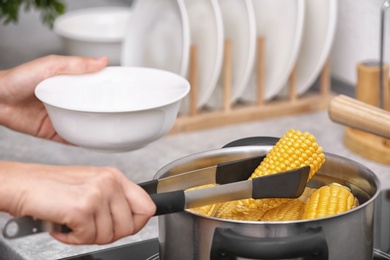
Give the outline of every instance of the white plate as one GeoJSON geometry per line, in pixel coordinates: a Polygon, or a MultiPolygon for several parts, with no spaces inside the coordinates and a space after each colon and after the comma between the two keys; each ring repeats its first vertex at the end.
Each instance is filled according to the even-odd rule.
{"type": "Polygon", "coordinates": [[[305,0],[305,23],[302,44],[297,64],[297,94],[300,95],[307,91],[312,85],[320,73],[329,55],[333,41],[336,27],[337,17],[337,0],[305,0]]]}
{"type": "MultiPolygon", "coordinates": [[[[301,44],[304,20],[304,4],[303,0],[253,0],[255,15],[257,32],[257,36],[264,36],[265,40],[265,61],[264,99],[269,100],[276,96],[283,88],[288,80],[290,74],[293,69],[296,62],[301,44]]],[[[257,81],[256,64],[248,86],[242,98],[243,100],[249,102],[256,102],[257,93],[257,81]]]]}
{"type": "MultiPolygon", "coordinates": [[[[223,25],[221,11],[218,4],[218,0],[185,0],[189,21],[191,36],[191,44],[197,46],[198,77],[198,97],[197,108],[202,108],[207,102],[211,96],[216,85],[221,71],[223,55],[223,25]]],[[[183,107],[181,111],[185,110],[187,109],[183,107]]]]}
{"type": "MultiPolygon", "coordinates": [[[[256,46],[256,24],[254,10],[252,0],[219,0],[219,3],[222,14],[224,30],[224,38],[231,41],[232,72],[232,82],[231,103],[234,103],[244,92],[248,84],[253,68],[255,58],[256,46]]],[[[207,105],[211,107],[222,107],[223,99],[222,82],[219,83],[207,105]]]]}
{"type": "Polygon", "coordinates": [[[186,75],[188,67],[189,45],[190,36],[189,31],[188,19],[183,0],[172,1],[170,0],[138,0],[135,4],[123,45],[123,54],[121,64],[125,66],[135,66],[156,68],[173,72],[182,76],[186,75]]]}

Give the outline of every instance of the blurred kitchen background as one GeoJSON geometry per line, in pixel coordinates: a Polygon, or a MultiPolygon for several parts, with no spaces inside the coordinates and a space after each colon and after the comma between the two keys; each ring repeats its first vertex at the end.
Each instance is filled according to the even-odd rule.
{"type": "MultiPolygon", "coordinates": [[[[368,60],[379,60],[380,24],[380,10],[383,0],[364,0],[360,1],[346,0],[340,0],[338,3],[338,18],[335,37],[331,54],[331,72],[332,78],[342,85],[348,87],[353,87],[356,82],[356,67],[357,63],[368,60]]],[[[0,69],[10,68],[19,64],[47,54],[59,54],[63,53],[60,39],[55,33],[42,23],[39,16],[39,12],[33,11],[21,13],[17,24],[0,25],[0,69]]],[[[125,6],[131,5],[132,0],[85,0],[81,1],[75,0],[66,0],[67,11],[90,7],[107,6],[125,6]]],[[[385,43],[384,56],[386,61],[390,60],[390,45],[385,43]]],[[[389,39],[390,35],[390,28],[389,19],[387,16],[386,21],[387,29],[385,26],[385,40],[389,39]]]]}
{"type": "MultiPolygon", "coordinates": [[[[124,171],[129,178],[135,182],[150,180],[161,167],[174,160],[192,153],[218,148],[231,141],[250,136],[280,136],[290,128],[294,128],[313,133],[325,151],[343,156],[357,161],[367,166],[379,176],[385,189],[390,187],[389,166],[366,159],[346,148],[343,143],[344,133],[344,126],[330,121],[326,110],[283,117],[276,117],[269,120],[258,120],[253,122],[166,136],[144,148],[130,153],[116,154],[104,154],[58,144],[16,133],[0,126],[0,159],[27,162],[61,164],[113,165],[124,171]]],[[[357,79],[356,67],[360,63],[370,60],[378,61],[380,46],[380,11],[384,0],[339,0],[337,10],[338,14],[335,36],[330,54],[332,84],[332,90],[353,95],[357,79]]],[[[46,25],[42,24],[39,11],[21,12],[17,24],[0,25],[0,70],[11,68],[25,62],[50,54],[64,54],[61,39],[46,25]]],[[[146,228],[140,233],[107,246],[88,246],[72,247],[56,242],[47,233],[18,240],[6,240],[0,236],[0,259],[26,259],[30,260],[57,259],[104,248],[157,237],[157,221],[153,218],[146,228]]],[[[131,6],[132,0],[64,0],[68,11],[92,7],[111,6],[131,6]]],[[[378,243],[382,241],[384,251],[390,252],[388,217],[390,213],[386,212],[387,216],[376,215],[385,220],[386,225],[378,228],[383,233],[376,233],[378,243]]],[[[386,17],[384,59],[386,63],[390,62],[390,27],[390,12],[386,17]]],[[[0,228],[10,216],[2,213],[0,217],[0,228]]],[[[387,204],[386,209],[390,208],[387,204]]]]}
{"type": "MultiPolygon", "coordinates": [[[[40,16],[40,12],[35,10],[31,10],[28,12],[20,12],[19,20],[16,24],[12,23],[6,25],[2,24],[0,26],[0,69],[6,69],[36,58],[50,54],[63,54],[64,52],[62,46],[61,39],[46,25],[41,22],[40,16]]],[[[63,1],[66,5],[66,12],[79,9],[94,7],[115,6],[131,6],[133,1],[131,0],[85,0],[81,1],[75,0],[67,0],[63,1]]]]}

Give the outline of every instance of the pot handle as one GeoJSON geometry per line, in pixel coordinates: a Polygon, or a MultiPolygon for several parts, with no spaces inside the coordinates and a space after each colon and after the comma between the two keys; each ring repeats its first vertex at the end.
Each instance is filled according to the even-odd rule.
{"type": "Polygon", "coordinates": [[[230,229],[226,229],[216,228],[214,234],[212,246],[210,254],[210,259],[221,260],[231,260],[236,259],[236,256],[253,259],[279,259],[303,257],[306,260],[328,260],[328,248],[324,233],[321,227],[317,228],[309,228],[304,233],[288,237],[266,238],[249,237],[241,235],[230,229]]]}
{"type": "Polygon", "coordinates": [[[229,143],[223,146],[222,148],[234,147],[239,146],[252,146],[271,145],[275,145],[280,138],[275,137],[259,136],[255,136],[253,137],[249,137],[236,140],[229,143]]]}

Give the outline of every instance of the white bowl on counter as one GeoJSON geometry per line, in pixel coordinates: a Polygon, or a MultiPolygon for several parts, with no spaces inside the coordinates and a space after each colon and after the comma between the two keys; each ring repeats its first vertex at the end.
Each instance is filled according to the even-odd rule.
{"type": "Polygon", "coordinates": [[[99,57],[104,56],[108,57],[111,65],[119,65],[121,57],[122,45],[125,35],[126,28],[127,28],[132,11],[131,7],[100,7],[96,8],[87,8],[68,12],[56,19],[54,25],[54,32],[61,37],[65,54],[70,55],[93,57],[99,57]]]}
{"type": "Polygon", "coordinates": [[[54,127],[59,135],[69,142],[84,148],[109,152],[123,152],[138,149],[158,139],[167,133],[172,127],[176,119],[181,101],[189,92],[190,86],[186,79],[174,73],[156,69],[135,67],[114,67],[108,67],[97,73],[80,75],[64,75],[52,77],[41,82],[35,89],[35,96],[44,103],[54,127]]]}

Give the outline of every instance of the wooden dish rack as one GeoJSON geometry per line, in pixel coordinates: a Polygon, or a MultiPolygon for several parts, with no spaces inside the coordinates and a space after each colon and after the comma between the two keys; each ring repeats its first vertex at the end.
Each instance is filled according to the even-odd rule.
{"type": "Polygon", "coordinates": [[[232,74],[232,67],[231,41],[225,39],[224,46],[224,54],[221,78],[222,76],[223,107],[218,110],[197,109],[198,83],[198,75],[197,46],[193,45],[190,48],[189,81],[191,86],[191,90],[189,94],[189,113],[185,115],[179,115],[170,133],[178,133],[236,124],[268,118],[290,115],[321,110],[326,109],[332,97],[330,90],[330,65],[329,58],[325,63],[319,76],[320,84],[319,91],[307,93],[301,96],[296,95],[296,83],[297,67],[296,65],[289,77],[288,84],[288,96],[285,98],[280,98],[265,102],[264,97],[265,55],[265,41],[264,37],[258,37],[256,46],[257,50],[255,61],[257,64],[256,79],[257,101],[253,104],[231,104],[232,74]]]}

